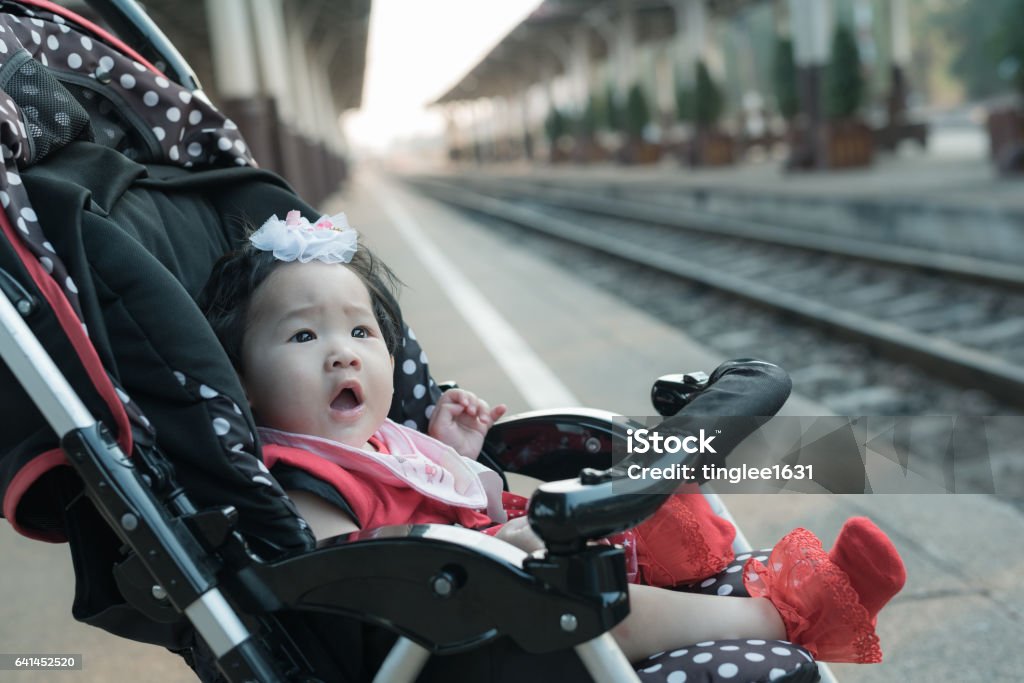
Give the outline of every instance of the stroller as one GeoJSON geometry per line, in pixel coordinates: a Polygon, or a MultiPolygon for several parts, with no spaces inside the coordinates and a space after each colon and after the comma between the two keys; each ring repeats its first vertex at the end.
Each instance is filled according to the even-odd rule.
{"type": "MultiPolygon", "coordinates": [[[[195,87],[188,67],[132,1],[93,0],[94,9],[139,44],[137,50],[64,8],[43,0],[17,0],[0,4],[0,136],[6,172],[0,177],[0,300],[3,424],[0,434],[0,488],[3,515],[20,533],[47,542],[68,542],[76,574],[75,618],[123,637],[164,647],[183,655],[202,680],[259,681],[546,680],[772,680],[813,681],[819,676],[810,655],[790,644],[758,641],[703,643],[629,664],[607,633],[629,610],[622,548],[589,543],[633,526],[652,514],[675,487],[670,481],[630,481],[612,455],[624,436],[609,414],[591,410],[533,412],[505,420],[488,434],[484,457],[503,469],[550,480],[530,499],[530,522],[549,548],[544,558],[533,558],[505,543],[464,528],[430,525],[391,527],[316,542],[284,490],[314,486],[295,471],[264,467],[243,391],[225,354],[193,301],[215,259],[242,239],[247,223],[295,208],[314,214],[279,177],[256,168],[238,131],[195,87]],[[157,135],[154,112],[164,117],[157,135]]],[[[777,367],[753,360],[721,365],[709,378],[672,377],[655,384],[656,405],[667,418],[660,431],[682,434],[731,416],[720,454],[760,424],[751,417],[740,430],[733,416],[774,414],[789,395],[789,380],[777,367]]],[[[415,400],[407,382],[432,386],[426,364],[418,364],[416,375],[400,377],[392,419],[421,421],[432,396],[415,400]]],[[[679,453],[645,465],[694,464],[696,456],[679,453]]],[[[409,335],[400,353],[417,360],[421,351],[409,335]]],[[[719,577],[743,589],[735,570],[719,577]]]]}

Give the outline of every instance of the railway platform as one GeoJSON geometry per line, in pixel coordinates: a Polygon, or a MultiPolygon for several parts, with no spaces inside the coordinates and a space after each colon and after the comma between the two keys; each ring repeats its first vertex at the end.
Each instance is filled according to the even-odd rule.
{"type": "MultiPolygon", "coordinates": [[[[968,207],[999,206],[1009,209],[1024,210],[1024,193],[1019,192],[1020,178],[998,176],[994,165],[987,157],[987,141],[981,129],[972,127],[947,127],[934,129],[927,149],[906,141],[895,153],[878,153],[870,167],[824,171],[784,171],[780,155],[743,161],[733,165],[708,168],[691,168],[669,159],[650,165],[625,166],[611,162],[587,165],[576,164],[512,163],[493,165],[503,173],[591,182],[616,183],[631,185],[655,183],[685,190],[693,189],[780,194],[786,196],[822,195],[827,198],[891,200],[915,199],[968,207]]],[[[492,165],[478,168],[485,171],[492,165]]]]}
{"type": "Polygon", "coordinates": [[[464,164],[447,168],[443,173],[538,184],[608,194],[622,193],[673,196],[681,207],[737,218],[774,222],[825,234],[838,234],[951,253],[959,253],[1018,262],[1024,255],[1024,178],[999,176],[989,158],[984,130],[969,125],[934,126],[926,149],[905,142],[895,153],[877,154],[872,167],[824,172],[785,172],[781,155],[745,161],[732,166],[692,169],[670,159],[654,165],[626,166],[610,163],[586,165],[519,162],[478,166],[464,164]]]}

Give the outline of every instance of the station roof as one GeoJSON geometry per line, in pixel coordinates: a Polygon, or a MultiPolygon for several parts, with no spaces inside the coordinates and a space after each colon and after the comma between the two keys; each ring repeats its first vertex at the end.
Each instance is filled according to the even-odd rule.
{"type": "MultiPolygon", "coordinates": [[[[535,83],[546,74],[558,74],[565,70],[561,51],[570,47],[575,30],[583,26],[589,35],[591,59],[599,59],[607,55],[607,45],[596,25],[602,21],[615,24],[619,3],[612,0],[546,0],[513,29],[478,63],[449,90],[432,103],[441,104],[504,95],[535,83]]],[[[673,3],[668,0],[632,0],[629,7],[635,14],[636,37],[638,44],[666,38],[676,32],[673,3]]],[[[728,16],[759,0],[703,0],[713,15],[728,16]]]]}
{"type": "MultiPolygon", "coordinates": [[[[325,54],[328,58],[334,103],[339,112],[359,107],[361,103],[365,70],[370,14],[372,0],[283,0],[286,15],[294,17],[311,27],[309,44],[312,50],[325,54]]],[[[145,0],[145,10],[190,64],[204,87],[216,101],[217,97],[210,47],[210,36],[205,7],[205,0],[145,0]]],[[[62,4],[95,20],[96,14],[88,9],[86,0],[60,0],[62,4]]]]}

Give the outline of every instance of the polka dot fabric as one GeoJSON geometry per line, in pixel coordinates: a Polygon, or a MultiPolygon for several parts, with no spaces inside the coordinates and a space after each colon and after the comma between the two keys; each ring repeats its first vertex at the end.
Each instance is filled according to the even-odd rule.
{"type": "Polygon", "coordinates": [[[430,375],[427,355],[421,348],[412,329],[405,326],[405,336],[396,355],[396,366],[394,377],[395,400],[388,415],[390,419],[422,432],[426,432],[429,421],[441,392],[430,375]]]}
{"type": "Polygon", "coordinates": [[[785,641],[745,639],[736,640],[709,641],[682,648],[653,655],[637,664],[638,677],[645,683],[745,683],[777,681],[791,683],[809,683],[819,680],[817,665],[806,651],[785,641]]]}
{"type": "Polygon", "coordinates": [[[255,436],[242,410],[235,401],[213,388],[194,379],[180,370],[174,370],[173,374],[179,385],[187,391],[192,398],[202,401],[207,409],[211,428],[220,442],[222,450],[236,469],[243,473],[254,487],[264,488],[280,500],[295,515],[295,522],[303,532],[309,530],[308,524],[300,516],[293,503],[260,459],[255,456],[255,436]]]}
{"type": "MultiPolygon", "coordinates": [[[[144,163],[163,163],[185,167],[254,166],[255,162],[236,125],[217,110],[202,93],[193,93],[93,37],[58,15],[21,8],[24,13],[21,17],[16,12],[19,6],[13,5],[0,18],[0,71],[5,61],[23,49],[39,64],[46,67],[61,82],[78,86],[70,92],[88,100],[83,90],[125,112],[125,121],[136,120],[140,147],[123,150],[132,158],[144,163]]],[[[104,145],[112,136],[102,130],[95,140],[104,145]]],[[[23,163],[33,163],[38,160],[22,155],[23,163]]]]}
{"type": "MultiPolygon", "coordinates": [[[[688,681],[706,683],[779,681],[798,682],[818,680],[817,667],[809,652],[787,641],[737,640],[710,641],[668,652],[655,654],[638,664],[637,668],[640,679],[646,683],[684,683],[688,681]]],[[[750,597],[742,582],[742,568],[751,557],[767,559],[772,548],[754,550],[737,555],[733,561],[715,576],[675,589],[681,591],[723,596],[750,597]]]]}
{"type": "Polygon", "coordinates": [[[723,596],[750,597],[743,583],[742,572],[743,567],[748,560],[753,557],[764,563],[770,555],[772,548],[751,551],[737,555],[722,571],[701,581],[679,587],[679,591],[723,596]]]}

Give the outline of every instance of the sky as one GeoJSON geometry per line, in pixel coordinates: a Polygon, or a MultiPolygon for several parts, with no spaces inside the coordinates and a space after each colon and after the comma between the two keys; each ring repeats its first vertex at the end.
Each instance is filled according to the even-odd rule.
{"type": "Polygon", "coordinates": [[[372,7],[362,109],[345,115],[345,129],[349,144],[356,149],[366,151],[384,151],[397,138],[443,133],[443,120],[438,112],[428,112],[425,105],[447,91],[498,42],[531,11],[539,5],[542,0],[374,0],[372,7]]]}

